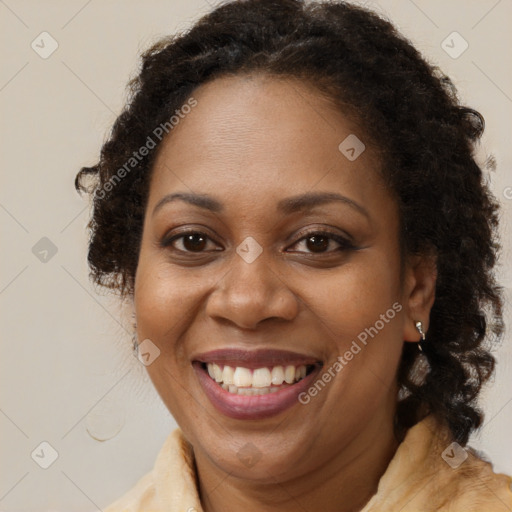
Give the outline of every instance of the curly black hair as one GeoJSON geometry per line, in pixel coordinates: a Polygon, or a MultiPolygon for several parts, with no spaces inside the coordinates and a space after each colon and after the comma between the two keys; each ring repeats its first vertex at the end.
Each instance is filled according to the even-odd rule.
{"type": "Polygon", "coordinates": [[[270,76],[305,80],[358,120],[365,136],[377,146],[382,163],[382,174],[400,209],[400,236],[404,254],[435,254],[437,266],[436,298],[431,313],[425,353],[430,369],[422,382],[414,374],[419,353],[415,344],[405,343],[397,377],[403,395],[396,406],[395,425],[398,438],[403,439],[406,430],[430,413],[448,424],[456,440],[464,446],[471,432],[480,426],[484,418],[476,403],[481,387],[493,373],[495,361],[489,350],[503,333],[502,290],[496,283],[493,269],[498,259],[498,203],[488,188],[481,168],[474,159],[474,148],[484,129],[484,118],[474,110],[461,105],[454,84],[435,67],[426,62],[408,40],[398,33],[390,22],[364,8],[344,2],[305,2],[297,0],[242,0],[225,3],[203,17],[186,32],[164,38],[143,53],[140,73],[130,81],[128,103],[114,124],[96,165],[82,168],[74,180],[77,191],[91,193],[93,202],[88,258],[93,281],[128,298],[133,292],[152,165],[163,137],[147,157],[134,159],[134,152],[145,145],[157,126],[162,126],[188,102],[195,88],[218,77],[259,71],[270,76]]]}

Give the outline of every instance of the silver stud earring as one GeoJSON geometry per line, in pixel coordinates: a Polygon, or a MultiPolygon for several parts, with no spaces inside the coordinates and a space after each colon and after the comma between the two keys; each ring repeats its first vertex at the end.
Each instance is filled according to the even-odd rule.
{"type": "Polygon", "coordinates": [[[425,332],[423,330],[423,323],[420,321],[416,321],[415,324],[416,328],[420,334],[421,335],[421,339],[418,343],[418,347],[421,353],[422,352],[423,352],[422,344],[425,342],[426,336],[425,332]]]}

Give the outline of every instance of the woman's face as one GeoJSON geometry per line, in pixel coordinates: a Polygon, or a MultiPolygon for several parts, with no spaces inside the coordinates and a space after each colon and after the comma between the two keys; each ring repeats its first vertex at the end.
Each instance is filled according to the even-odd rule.
{"type": "Polygon", "coordinates": [[[317,469],[341,453],[358,454],[392,419],[396,397],[395,376],[404,340],[417,341],[413,320],[429,320],[418,275],[408,265],[401,283],[397,207],[378,175],[379,163],[362,132],[305,83],[256,75],[221,78],[199,88],[193,95],[197,103],[164,140],[153,169],[134,293],[139,341],[160,351],[149,350],[147,371],[163,400],[193,446],[197,457],[231,474],[260,481],[290,478],[317,469]]]}

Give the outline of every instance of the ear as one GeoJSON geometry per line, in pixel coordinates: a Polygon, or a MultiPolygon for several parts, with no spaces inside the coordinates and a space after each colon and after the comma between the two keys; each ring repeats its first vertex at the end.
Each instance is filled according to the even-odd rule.
{"type": "Polygon", "coordinates": [[[435,294],[437,275],[436,257],[432,254],[426,254],[407,257],[404,279],[403,301],[404,309],[404,323],[403,337],[404,341],[413,342],[417,342],[422,338],[416,327],[416,322],[421,321],[423,325],[423,332],[428,332],[430,312],[435,300],[435,294]]]}

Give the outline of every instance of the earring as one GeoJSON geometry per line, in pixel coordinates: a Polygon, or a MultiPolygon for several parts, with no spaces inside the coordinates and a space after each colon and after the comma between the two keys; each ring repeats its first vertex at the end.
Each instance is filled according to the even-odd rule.
{"type": "Polygon", "coordinates": [[[138,355],[138,343],[137,334],[135,330],[132,336],[132,340],[133,354],[136,358],[138,355]]]}
{"type": "Polygon", "coordinates": [[[416,321],[415,324],[416,328],[420,334],[421,335],[421,339],[418,343],[418,347],[420,352],[423,352],[422,344],[424,343],[426,339],[426,335],[424,331],[423,330],[423,323],[420,321],[416,321]]]}
{"type": "Polygon", "coordinates": [[[133,327],[132,344],[133,354],[136,358],[138,355],[138,343],[137,334],[136,330],[137,326],[136,320],[135,313],[132,314],[133,322],[133,327]]]}

